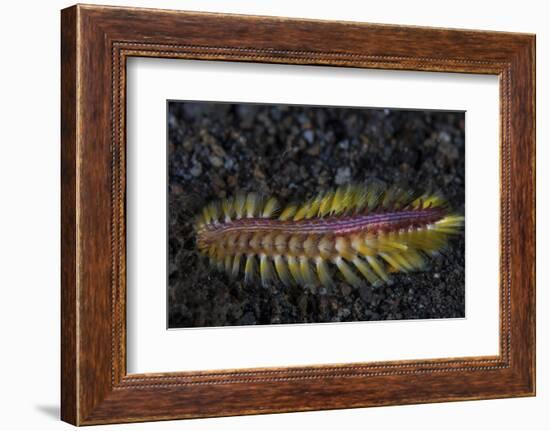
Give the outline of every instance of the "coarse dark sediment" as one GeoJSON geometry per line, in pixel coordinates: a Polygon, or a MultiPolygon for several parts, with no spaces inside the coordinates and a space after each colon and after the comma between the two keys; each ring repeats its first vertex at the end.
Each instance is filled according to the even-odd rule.
{"type": "Polygon", "coordinates": [[[447,249],[439,256],[429,260],[427,271],[393,274],[393,285],[374,287],[367,284],[357,289],[340,280],[333,288],[319,287],[286,287],[276,282],[265,289],[260,283],[246,286],[242,280],[231,280],[223,273],[211,268],[197,250],[193,228],[194,216],[211,200],[230,196],[239,190],[278,196],[281,201],[300,200],[337,185],[376,179],[389,184],[405,184],[415,189],[441,191],[456,212],[464,214],[465,163],[464,158],[464,112],[452,112],[312,107],[276,105],[170,102],[168,112],[169,224],[168,265],[168,318],[170,328],[185,327],[406,319],[449,318],[465,317],[464,235],[452,239],[447,249]]]}

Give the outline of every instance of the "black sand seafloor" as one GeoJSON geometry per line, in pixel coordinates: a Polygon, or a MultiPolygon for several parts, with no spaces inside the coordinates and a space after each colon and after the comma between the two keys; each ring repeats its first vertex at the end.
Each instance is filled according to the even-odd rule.
{"type": "Polygon", "coordinates": [[[266,288],[259,283],[248,286],[240,279],[234,281],[209,266],[207,259],[198,254],[193,229],[194,216],[211,200],[233,195],[239,190],[278,195],[281,201],[300,200],[337,185],[379,179],[389,185],[393,183],[408,184],[414,189],[440,190],[456,212],[464,214],[465,191],[464,128],[465,115],[461,112],[413,111],[388,109],[346,108],[169,101],[168,106],[168,237],[168,324],[170,328],[238,325],[443,318],[465,317],[465,281],[464,234],[454,237],[442,255],[430,260],[426,272],[394,273],[392,286],[371,287],[368,283],[357,289],[342,281],[337,281],[334,288],[316,287],[287,287],[277,282],[266,288]]]}

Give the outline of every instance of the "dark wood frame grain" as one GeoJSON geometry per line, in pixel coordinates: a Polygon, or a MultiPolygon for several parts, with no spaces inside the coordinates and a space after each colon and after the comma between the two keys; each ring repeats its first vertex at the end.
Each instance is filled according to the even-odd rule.
{"type": "Polygon", "coordinates": [[[62,11],[61,45],[62,51],[62,298],[62,379],[61,417],[65,421],[79,425],[199,417],[329,409],[535,395],[535,35],[229,15],[78,5],[62,11]],[[428,360],[256,369],[127,375],[125,363],[125,64],[129,56],[337,66],[365,68],[493,74],[500,76],[501,166],[500,355],[493,357],[471,357],[428,360]]]}

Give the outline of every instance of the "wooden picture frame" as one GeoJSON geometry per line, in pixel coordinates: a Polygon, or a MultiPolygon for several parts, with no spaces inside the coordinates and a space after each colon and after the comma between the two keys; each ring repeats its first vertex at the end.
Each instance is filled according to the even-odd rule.
{"type": "Polygon", "coordinates": [[[78,5],[62,11],[61,43],[62,171],[62,235],[61,416],[64,421],[77,425],[282,412],[526,396],[535,395],[535,35],[371,24],[78,5]],[[126,60],[133,56],[312,65],[401,70],[454,72],[499,75],[500,81],[501,220],[500,224],[500,355],[492,357],[469,357],[338,365],[128,375],[126,371],[125,272],[125,134],[126,60]]]}

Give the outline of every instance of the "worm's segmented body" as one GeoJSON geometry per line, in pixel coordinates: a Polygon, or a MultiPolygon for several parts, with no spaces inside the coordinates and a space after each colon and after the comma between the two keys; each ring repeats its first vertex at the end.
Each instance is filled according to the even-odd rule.
{"type": "Polygon", "coordinates": [[[450,213],[444,200],[437,194],[416,194],[398,187],[383,188],[377,183],[369,186],[349,185],[321,194],[300,205],[290,204],[281,211],[278,201],[272,197],[264,200],[255,193],[239,194],[235,197],[212,203],[205,207],[196,224],[197,245],[200,251],[211,258],[212,263],[236,278],[243,270],[246,283],[255,280],[258,263],[262,284],[267,285],[277,279],[287,285],[323,284],[327,286],[333,284],[333,267],[349,283],[355,286],[361,285],[365,279],[374,285],[390,282],[389,273],[396,271],[410,271],[423,269],[427,255],[435,254],[446,245],[448,237],[459,232],[463,225],[464,217],[450,213]]]}

